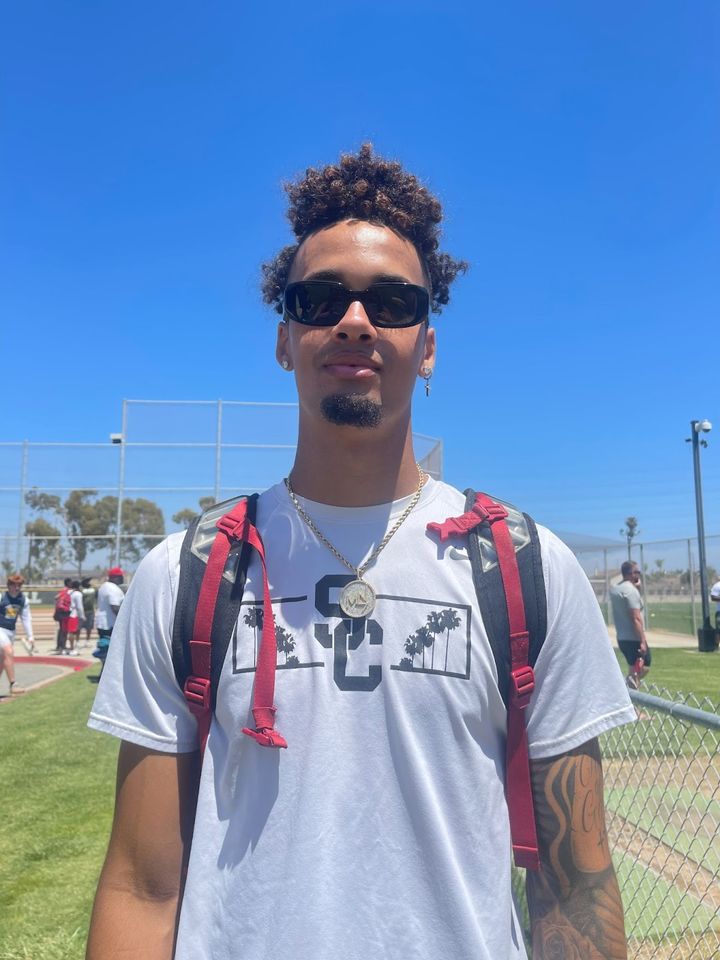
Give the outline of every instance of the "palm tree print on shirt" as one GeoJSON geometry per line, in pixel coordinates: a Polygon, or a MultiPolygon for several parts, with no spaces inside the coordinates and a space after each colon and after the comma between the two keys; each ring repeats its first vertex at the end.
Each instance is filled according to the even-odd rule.
{"type": "Polygon", "coordinates": [[[295,638],[280,625],[276,623],[275,630],[275,636],[278,653],[284,653],[285,657],[284,666],[295,666],[299,665],[299,661],[296,655],[288,656],[295,650],[295,638]]]}
{"type": "Polygon", "coordinates": [[[450,608],[439,611],[431,611],[426,618],[426,622],[405,640],[404,649],[407,655],[403,657],[394,668],[400,670],[442,674],[447,673],[450,634],[461,625],[461,620],[456,611],[450,608]],[[435,655],[435,638],[445,633],[444,669],[435,669],[434,665],[435,655]],[[430,666],[426,667],[426,657],[425,650],[431,647],[430,666]],[[420,658],[420,663],[416,667],[416,657],[420,658]]]}
{"type": "Polygon", "coordinates": [[[258,643],[257,645],[258,630],[262,633],[264,612],[263,608],[258,606],[251,606],[248,612],[243,618],[244,623],[252,629],[254,634],[253,666],[256,666],[257,660],[257,653],[258,643]]]}

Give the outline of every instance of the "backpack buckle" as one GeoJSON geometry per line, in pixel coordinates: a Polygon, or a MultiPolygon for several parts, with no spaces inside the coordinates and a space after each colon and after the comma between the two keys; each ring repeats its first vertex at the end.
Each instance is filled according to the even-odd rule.
{"type": "Polygon", "coordinates": [[[190,676],[186,679],[183,691],[185,698],[191,712],[197,716],[205,713],[211,709],[211,681],[207,678],[194,676],[190,676]]]}
{"type": "Polygon", "coordinates": [[[243,540],[247,526],[247,516],[245,512],[241,518],[233,517],[231,512],[222,516],[216,523],[217,529],[223,533],[231,540],[243,540]]]}
{"type": "Polygon", "coordinates": [[[527,706],[534,690],[534,670],[528,665],[513,669],[510,674],[512,691],[512,702],[514,706],[523,709],[527,706]]]}
{"type": "Polygon", "coordinates": [[[476,500],[471,509],[460,516],[448,518],[442,523],[431,522],[427,524],[426,529],[430,532],[438,534],[441,542],[445,542],[452,536],[463,536],[484,522],[492,523],[507,518],[508,512],[501,504],[490,503],[486,506],[476,500]]]}
{"type": "Polygon", "coordinates": [[[487,521],[490,525],[497,521],[506,519],[508,516],[508,511],[501,504],[497,503],[480,504],[476,501],[471,510],[481,517],[481,522],[487,521]]]}

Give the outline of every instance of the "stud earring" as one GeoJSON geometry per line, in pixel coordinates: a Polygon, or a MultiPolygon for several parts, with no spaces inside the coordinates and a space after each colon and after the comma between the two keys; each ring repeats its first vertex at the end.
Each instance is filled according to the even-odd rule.
{"type": "Polygon", "coordinates": [[[290,369],[290,365],[288,360],[284,358],[281,362],[281,366],[283,370],[288,371],[290,369]]]}
{"type": "Polygon", "coordinates": [[[425,383],[425,394],[428,398],[430,394],[430,379],[432,376],[433,371],[431,367],[425,365],[421,370],[421,375],[423,376],[425,383]]]}

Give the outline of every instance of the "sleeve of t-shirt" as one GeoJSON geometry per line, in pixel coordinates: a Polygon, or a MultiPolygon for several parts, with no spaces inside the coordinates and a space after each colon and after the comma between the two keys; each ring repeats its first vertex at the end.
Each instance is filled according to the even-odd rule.
{"type": "Polygon", "coordinates": [[[624,593],[622,593],[630,610],[642,610],[642,602],[639,591],[635,588],[624,593]]]}
{"type": "Polygon", "coordinates": [[[21,611],[21,618],[27,639],[29,640],[33,639],[33,630],[31,613],[29,603],[26,601],[21,611]]]}
{"type": "Polygon", "coordinates": [[[125,595],[119,585],[111,583],[112,589],[109,594],[109,602],[111,606],[121,606],[125,599],[125,595]]]}
{"type": "Polygon", "coordinates": [[[720,602],[720,581],[714,584],[711,589],[711,593],[710,595],[712,600],[720,602]]]}
{"type": "Polygon", "coordinates": [[[125,597],[114,625],[106,662],[88,723],[90,727],[142,746],[171,753],[190,752],[197,749],[197,723],[187,706],[174,674],[171,650],[172,623],[174,611],[181,536],[172,537],[155,547],[141,562],[125,597]]]}
{"type": "Polygon", "coordinates": [[[564,753],[618,725],[634,721],[636,717],[595,596],[587,577],[569,548],[546,529],[539,528],[547,597],[547,636],[535,666],[535,688],[527,712],[529,755],[535,760],[564,753]]]}

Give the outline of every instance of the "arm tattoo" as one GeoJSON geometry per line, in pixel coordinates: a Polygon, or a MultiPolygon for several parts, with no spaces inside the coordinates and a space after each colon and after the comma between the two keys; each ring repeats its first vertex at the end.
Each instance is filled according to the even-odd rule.
{"type": "Polygon", "coordinates": [[[610,855],[605,824],[601,759],[597,742],[593,740],[559,757],[532,762],[533,791],[542,869],[537,872],[528,871],[526,880],[529,910],[533,929],[533,957],[537,960],[624,960],[627,956],[622,905],[610,855]]]}

